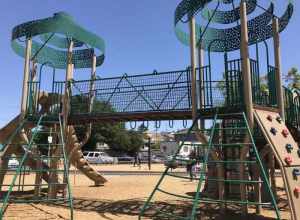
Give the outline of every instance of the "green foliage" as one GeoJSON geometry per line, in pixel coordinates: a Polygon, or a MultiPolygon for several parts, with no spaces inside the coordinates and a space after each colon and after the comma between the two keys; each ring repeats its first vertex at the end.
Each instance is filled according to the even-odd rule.
{"type": "Polygon", "coordinates": [[[288,84],[288,87],[298,89],[300,89],[300,73],[297,68],[293,67],[292,67],[285,76],[285,80],[288,84]]]}
{"type": "Polygon", "coordinates": [[[266,75],[264,75],[260,77],[260,91],[264,94],[269,94],[268,78],[268,76],[266,75]]]}
{"type": "MultiPolygon", "coordinates": [[[[138,131],[130,130],[126,130],[125,123],[106,123],[100,122],[93,125],[90,139],[88,141],[83,148],[85,150],[95,150],[97,143],[105,143],[109,145],[112,150],[117,151],[125,152],[129,154],[133,154],[139,150],[144,144],[143,137],[143,133],[147,127],[139,126],[138,131]]],[[[76,105],[76,112],[88,112],[88,105],[89,101],[87,96],[74,96],[72,99],[72,105],[76,105]]],[[[95,101],[92,108],[92,113],[99,113],[103,112],[107,113],[111,113],[115,111],[112,106],[104,102],[95,101]]],[[[83,138],[87,129],[86,125],[81,125],[76,127],[76,133],[80,141],[83,138]]]]}

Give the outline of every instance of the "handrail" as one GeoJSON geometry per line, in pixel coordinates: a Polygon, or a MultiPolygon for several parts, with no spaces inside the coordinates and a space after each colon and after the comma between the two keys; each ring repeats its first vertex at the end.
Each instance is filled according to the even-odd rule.
{"type": "Polygon", "coordinates": [[[63,130],[62,115],[59,115],[59,116],[60,134],[61,138],[63,154],[64,158],[64,162],[65,178],[67,182],[68,192],[69,201],[70,205],[71,219],[73,219],[73,201],[71,189],[70,185],[69,176],[69,161],[66,153],[65,146],[64,135],[63,130]]]}

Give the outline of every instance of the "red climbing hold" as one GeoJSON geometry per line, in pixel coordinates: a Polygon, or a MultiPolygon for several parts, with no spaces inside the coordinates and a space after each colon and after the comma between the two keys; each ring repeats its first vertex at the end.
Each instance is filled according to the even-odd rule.
{"type": "Polygon", "coordinates": [[[268,120],[272,122],[273,118],[272,115],[268,115],[267,118],[268,120]]]}
{"type": "Polygon", "coordinates": [[[288,164],[286,165],[291,165],[293,162],[293,160],[291,156],[288,156],[285,158],[285,162],[288,164]]]}
{"type": "Polygon", "coordinates": [[[296,187],[294,190],[294,193],[297,198],[299,197],[300,193],[300,187],[296,187]]]}
{"type": "Polygon", "coordinates": [[[283,129],[282,131],[282,135],[285,137],[287,137],[289,135],[289,131],[287,129],[283,129]]]}

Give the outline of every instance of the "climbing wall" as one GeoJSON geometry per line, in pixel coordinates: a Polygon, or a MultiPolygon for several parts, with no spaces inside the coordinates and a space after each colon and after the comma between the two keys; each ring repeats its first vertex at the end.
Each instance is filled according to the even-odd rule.
{"type": "Polygon", "coordinates": [[[255,117],[258,124],[264,134],[266,139],[270,145],[275,155],[281,166],[281,169],[286,188],[288,198],[293,220],[300,220],[300,148],[293,138],[285,124],[282,120],[278,113],[260,110],[255,110],[255,117]]]}

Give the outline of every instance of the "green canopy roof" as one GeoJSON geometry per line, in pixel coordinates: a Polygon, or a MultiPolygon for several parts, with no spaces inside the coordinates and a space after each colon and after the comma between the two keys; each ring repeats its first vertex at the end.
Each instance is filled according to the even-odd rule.
{"type": "Polygon", "coordinates": [[[56,68],[65,69],[67,62],[67,50],[70,39],[72,39],[74,43],[74,47],[72,61],[74,68],[89,68],[92,64],[92,58],[94,54],[97,56],[97,66],[100,66],[104,62],[105,44],[103,39],[95,34],[88,31],[76,24],[71,16],[64,12],[58,12],[60,13],[55,13],[53,17],[27,22],[19,25],[13,28],[12,35],[11,45],[14,51],[20,56],[24,57],[25,49],[25,38],[32,37],[32,57],[37,53],[37,54],[34,58],[37,63],[49,65],[56,68]]]}
{"type": "MultiPolygon", "coordinates": [[[[239,8],[236,1],[230,0],[183,0],[176,8],[174,21],[175,27],[175,32],[178,39],[185,45],[189,45],[190,41],[189,33],[186,30],[185,24],[194,16],[200,13],[202,21],[206,21],[208,24],[196,24],[196,38],[197,42],[201,41],[201,46],[206,50],[217,52],[232,51],[240,49],[241,29],[239,22],[240,19],[239,8]],[[214,2],[214,10],[208,7],[211,2],[214,2]],[[232,10],[227,10],[228,6],[232,6],[232,10]],[[234,27],[225,26],[229,24],[234,27]],[[221,9],[226,8],[226,11],[221,9]]],[[[269,7],[264,9],[259,4],[260,0],[244,0],[247,5],[247,14],[252,16],[252,18],[248,20],[249,40],[249,45],[266,40],[272,37],[272,18],[275,16],[274,11],[275,6],[285,3],[276,3],[270,0],[269,7]]],[[[284,13],[279,18],[279,31],[282,32],[287,26],[292,16],[294,7],[292,0],[287,1],[287,6],[284,13]]]]}

